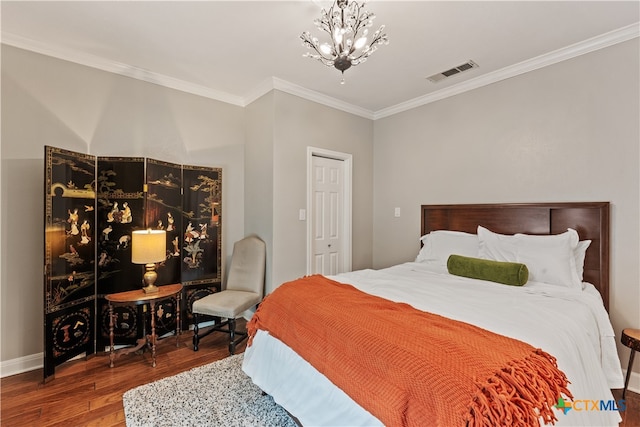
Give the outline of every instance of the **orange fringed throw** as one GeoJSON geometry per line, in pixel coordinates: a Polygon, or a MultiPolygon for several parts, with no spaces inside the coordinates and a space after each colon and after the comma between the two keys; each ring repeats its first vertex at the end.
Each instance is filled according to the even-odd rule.
{"type": "Polygon", "coordinates": [[[309,276],[280,286],[263,301],[249,323],[250,346],[257,329],[262,329],[284,342],[363,407],[388,426],[423,426],[428,425],[451,426],[539,426],[541,418],[545,424],[556,422],[553,406],[562,394],[572,399],[566,376],[557,367],[554,357],[523,342],[499,335],[472,325],[417,310],[406,304],[398,303],[364,293],[351,286],[332,281],[322,276],[309,276]]]}

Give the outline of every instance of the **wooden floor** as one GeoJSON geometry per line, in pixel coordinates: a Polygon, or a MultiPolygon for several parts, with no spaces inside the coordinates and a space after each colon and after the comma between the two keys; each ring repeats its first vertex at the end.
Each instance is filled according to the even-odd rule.
{"type": "MultiPolygon", "coordinates": [[[[2,427],[21,426],[63,426],[67,427],[86,426],[125,426],[125,421],[122,400],[123,393],[134,387],[167,377],[198,366],[204,365],[228,356],[227,335],[220,333],[214,333],[200,340],[199,352],[193,352],[191,331],[185,331],[180,338],[180,346],[176,347],[174,336],[161,340],[157,347],[157,367],[151,367],[151,353],[123,355],[116,360],[114,368],[109,368],[109,357],[105,354],[93,356],[88,360],[83,359],[70,361],[56,368],[55,378],[43,385],[43,373],[42,369],[0,379],[0,423],[2,427]]],[[[236,348],[236,353],[244,352],[246,340],[236,348]]],[[[244,321],[238,321],[239,327],[244,328],[244,321]]]]}
{"type": "MultiPolygon", "coordinates": [[[[626,410],[620,413],[623,420],[619,427],[640,427],[640,394],[635,393],[628,391],[626,393],[626,410]]],[[[614,390],[614,396],[617,400],[621,399],[622,390],[614,390]]]]}
{"type": "MultiPolygon", "coordinates": [[[[20,426],[125,426],[122,398],[123,393],[134,387],[221,359],[229,355],[225,334],[215,333],[201,340],[199,352],[192,351],[191,332],[184,332],[180,339],[180,346],[176,347],[174,338],[164,339],[158,346],[156,368],[152,368],[150,353],[125,355],[117,359],[114,368],[110,368],[108,355],[97,355],[87,360],[83,359],[68,362],[58,367],[54,379],[45,384],[42,383],[42,369],[0,379],[0,423],[1,427],[20,426]]],[[[640,395],[627,391],[626,410],[620,414],[624,418],[621,427],[640,427],[640,395]]],[[[237,352],[244,352],[246,341],[238,346],[237,352]]],[[[617,400],[621,398],[621,390],[613,392],[617,400]]]]}

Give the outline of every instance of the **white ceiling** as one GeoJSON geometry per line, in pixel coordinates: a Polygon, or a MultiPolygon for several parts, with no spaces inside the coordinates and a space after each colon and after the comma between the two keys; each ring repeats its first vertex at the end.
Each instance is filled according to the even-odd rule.
{"type": "Polygon", "coordinates": [[[321,38],[313,23],[322,6],[329,8],[331,1],[107,1],[1,1],[2,42],[8,44],[239,105],[245,105],[274,87],[374,119],[582,54],[603,47],[639,36],[640,1],[492,1],[369,1],[366,8],[376,14],[374,28],[384,24],[391,44],[379,48],[367,62],[345,71],[346,85],[340,85],[340,72],[302,56],[306,51],[298,37],[305,30],[321,38]],[[469,61],[474,60],[480,67],[436,84],[429,82],[426,77],[469,61]]]}

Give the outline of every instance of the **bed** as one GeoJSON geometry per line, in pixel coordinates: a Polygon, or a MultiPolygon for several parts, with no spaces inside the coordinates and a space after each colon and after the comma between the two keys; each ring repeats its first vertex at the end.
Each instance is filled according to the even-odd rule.
{"type": "MultiPolygon", "coordinates": [[[[464,356],[458,354],[468,339],[444,341],[445,337],[417,334],[411,319],[424,325],[433,320],[450,322],[456,327],[472,328],[474,346],[486,336],[488,345],[480,345],[472,353],[482,353],[486,348],[502,347],[491,340],[507,340],[504,345],[516,342],[551,357],[566,381],[549,380],[560,398],[548,414],[537,419],[536,424],[547,422],[562,426],[618,426],[620,406],[611,393],[611,389],[622,388],[622,374],[616,350],[615,337],[607,314],[609,299],[609,204],[605,202],[579,203],[425,205],[421,207],[421,247],[414,261],[379,270],[360,270],[322,279],[337,290],[324,292],[314,286],[306,289],[315,291],[287,306],[281,315],[283,329],[306,333],[306,328],[323,324],[323,336],[349,337],[338,352],[326,350],[324,339],[317,339],[306,353],[302,352],[298,342],[280,334],[279,329],[259,326],[262,319],[268,318],[276,299],[268,296],[250,323],[254,329],[244,357],[243,369],[261,389],[270,395],[303,425],[446,425],[450,418],[428,417],[421,413],[422,406],[437,406],[439,410],[448,410],[441,400],[453,401],[460,396],[447,384],[463,380],[457,372],[461,367],[440,369],[429,361],[423,362],[432,368],[415,371],[418,362],[394,354],[391,364],[382,345],[376,342],[373,347],[367,347],[374,339],[364,330],[353,332],[358,304],[322,321],[313,311],[322,299],[337,304],[342,291],[346,298],[364,297],[363,306],[380,304],[381,312],[390,307],[401,307],[402,323],[379,322],[396,330],[392,335],[409,346],[401,352],[414,354],[417,350],[447,354],[445,359],[464,356]],[[469,257],[470,263],[485,257],[501,263],[526,260],[529,275],[524,286],[508,286],[502,283],[450,274],[447,265],[451,254],[469,257]],[[370,396],[389,392],[377,382],[377,370],[397,369],[402,373],[410,372],[411,388],[420,387],[424,399],[420,405],[393,406],[397,396],[404,396],[404,389],[393,395],[391,407],[419,414],[415,417],[384,418],[390,411],[368,401],[370,396]],[[361,387],[352,388],[353,378],[344,383],[333,378],[333,372],[348,364],[361,387]],[[371,378],[359,376],[354,370],[372,360],[371,378]],[[453,379],[421,375],[426,371],[443,372],[454,375],[453,379]],[[573,255],[568,271],[563,257],[568,243],[573,255]],[[346,362],[342,353],[355,355],[353,365],[346,362]],[[514,247],[518,248],[518,260],[509,259],[514,247]],[[357,355],[362,347],[367,353],[357,355]]],[[[299,285],[295,280],[282,286],[282,293],[299,285]]],[[[481,424],[481,418],[461,423],[481,424]]],[[[366,314],[373,324],[378,315],[366,314]]],[[[508,424],[506,417],[499,424],[508,424]]]]}

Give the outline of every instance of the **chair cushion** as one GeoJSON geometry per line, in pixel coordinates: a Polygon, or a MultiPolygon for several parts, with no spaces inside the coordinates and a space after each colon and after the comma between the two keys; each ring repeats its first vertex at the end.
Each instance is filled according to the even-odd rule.
{"type": "Polygon", "coordinates": [[[251,292],[232,290],[226,290],[212,294],[197,300],[193,303],[192,312],[195,313],[216,316],[226,318],[235,318],[246,310],[254,306],[259,303],[261,299],[259,294],[251,292]]]}

